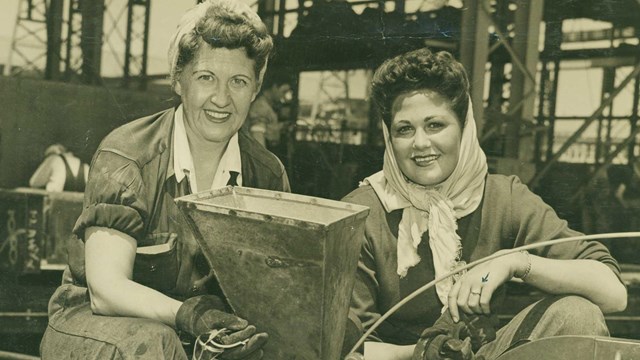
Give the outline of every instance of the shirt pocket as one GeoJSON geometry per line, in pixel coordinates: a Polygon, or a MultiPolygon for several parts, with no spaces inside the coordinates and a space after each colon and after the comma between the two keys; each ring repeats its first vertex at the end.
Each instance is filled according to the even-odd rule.
{"type": "Polygon", "coordinates": [[[165,293],[175,288],[178,268],[178,263],[176,246],[177,242],[177,234],[173,233],[158,233],[148,235],[146,243],[157,244],[157,245],[138,247],[136,251],[136,256],[133,273],[133,280],[140,284],[144,285],[159,291],[165,293]]]}

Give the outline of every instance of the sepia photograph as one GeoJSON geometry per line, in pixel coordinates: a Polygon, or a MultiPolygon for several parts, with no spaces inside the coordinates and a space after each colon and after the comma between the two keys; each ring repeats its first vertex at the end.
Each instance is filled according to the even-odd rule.
{"type": "Polygon", "coordinates": [[[640,0],[3,0],[0,21],[0,360],[128,359],[153,360],[625,360],[640,359],[640,0]]]}

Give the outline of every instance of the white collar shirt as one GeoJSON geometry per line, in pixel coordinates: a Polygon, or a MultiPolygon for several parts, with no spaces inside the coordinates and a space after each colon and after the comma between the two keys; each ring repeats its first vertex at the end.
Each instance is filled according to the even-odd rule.
{"type": "MultiPolygon", "coordinates": [[[[186,176],[188,180],[190,188],[192,193],[197,193],[199,190],[197,186],[196,175],[195,170],[184,123],[184,113],[183,106],[179,105],[175,112],[174,121],[173,144],[173,153],[174,169],[176,180],[179,184],[186,176]]],[[[231,138],[221,158],[212,183],[210,189],[214,189],[227,186],[232,172],[238,173],[236,180],[237,186],[242,186],[241,161],[240,150],[238,140],[238,135],[236,132],[231,138]]]]}

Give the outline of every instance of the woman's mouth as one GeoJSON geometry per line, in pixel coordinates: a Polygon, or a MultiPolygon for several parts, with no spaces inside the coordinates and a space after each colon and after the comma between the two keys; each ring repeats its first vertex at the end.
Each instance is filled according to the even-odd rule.
{"type": "Polygon", "coordinates": [[[218,123],[224,122],[230,118],[231,114],[230,112],[219,111],[205,110],[204,111],[208,119],[214,122],[220,122],[218,123]]]}
{"type": "Polygon", "coordinates": [[[417,164],[415,165],[419,166],[424,167],[432,164],[438,159],[440,155],[434,155],[436,154],[432,155],[416,156],[415,155],[410,158],[417,164]]]}

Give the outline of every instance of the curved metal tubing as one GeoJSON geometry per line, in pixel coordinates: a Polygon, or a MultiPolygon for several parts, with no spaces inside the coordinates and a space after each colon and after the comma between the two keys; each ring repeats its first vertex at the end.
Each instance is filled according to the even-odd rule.
{"type": "Polygon", "coordinates": [[[520,251],[543,247],[563,243],[577,241],[617,238],[625,238],[640,237],[640,232],[620,232],[618,233],[609,233],[577,236],[550,240],[538,243],[530,244],[514,248],[500,254],[495,253],[486,257],[477,260],[437,278],[413,292],[401,300],[384,314],[367,330],[353,347],[349,353],[354,353],[363,344],[368,336],[382,323],[401,307],[420,294],[432,287],[437,283],[455,274],[475,266],[493,259],[520,251]]]}

